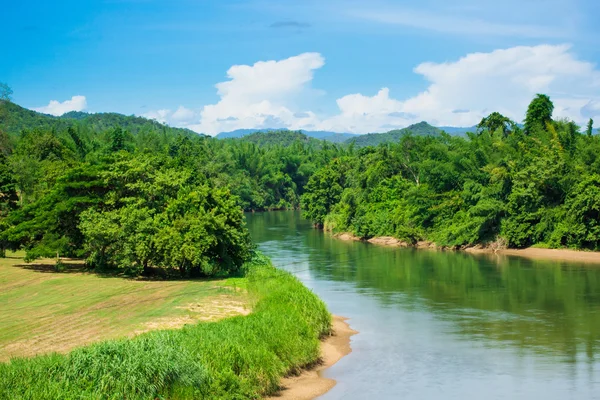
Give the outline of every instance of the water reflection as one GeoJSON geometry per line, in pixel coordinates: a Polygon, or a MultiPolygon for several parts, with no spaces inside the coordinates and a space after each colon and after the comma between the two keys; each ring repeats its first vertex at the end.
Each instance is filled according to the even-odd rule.
{"type": "MultiPolygon", "coordinates": [[[[599,379],[594,373],[600,338],[600,267],[495,255],[475,255],[463,253],[388,248],[334,239],[311,228],[309,223],[293,212],[279,212],[248,216],[249,228],[253,237],[276,264],[298,274],[306,282],[316,282],[329,290],[335,282],[351,285],[354,295],[345,297],[344,302],[355,302],[358,309],[366,298],[374,299],[379,305],[377,309],[369,308],[372,318],[382,324],[391,324],[388,308],[418,312],[419,318],[433,318],[442,324],[435,325],[441,338],[454,337],[472,347],[506,349],[510,350],[512,363],[527,354],[534,354],[550,363],[571,364],[581,363],[588,366],[588,384],[597,385],[599,379]]],[[[404,318],[406,315],[394,314],[394,318],[404,318]]],[[[394,329],[404,329],[407,323],[394,329]]]]}

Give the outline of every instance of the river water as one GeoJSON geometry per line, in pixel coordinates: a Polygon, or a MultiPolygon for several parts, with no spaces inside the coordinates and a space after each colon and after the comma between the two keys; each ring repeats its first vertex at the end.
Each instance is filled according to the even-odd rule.
{"type": "Polygon", "coordinates": [[[514,257],[380,247],[364,243],[339,241],[315,229],[295,211],[247,214],[248,227],[254,240],[278,267],[292,272],[325,301],[332,313],[348,317],[350,326],[361,333],[352,337],[352,353],[325,372],[325,376],[336,380],[338,384],[321,399],[600,399],[600,267],[587,265],[531,260],[514,257]]]}

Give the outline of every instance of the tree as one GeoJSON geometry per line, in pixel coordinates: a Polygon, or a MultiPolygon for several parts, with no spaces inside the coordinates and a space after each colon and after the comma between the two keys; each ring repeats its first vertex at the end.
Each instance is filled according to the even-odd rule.
{"type": "Polygon", "coordinates": [[[115,127],[117,128],[113,129],[110,135],[110,151],[113,152],[117,152],[125,149],[125,135],[123,131],[120,127],[115,127]]]}
{"type": "Polygon", "coordinates": [[[485,130],[489,131],[491,135],[499,129],[501,129],[504,136],[508,135],[515,130],[516,124],[512,120],[497,112],[494,112],[487,116],[483,118],[477,126],[478,134],[485,130]]]}
{"type": "Polygon", "coordinates": [[[306,191],[302,196],[301,200],[303,215],[314,223],[318,227],[322,228],[324,223],[325,218],[335,204],[339,202],[344,188],[344,178],[343,169],[340,160],[336,159],[327,166],[315,172],[309,180],[306,186],[306,191]]]}
{"type": "Polygon", "coordinates": [[[39,199],[32,203],[14,211],[7,216],[6,221],[10,227],[0,232],[0,242],[4,242],[10,250],[25,249],[27,252],[27,259],[55,256],[57,252],[67,256],[78,256],[83,244],[83,237],[79,228],[79,217],[82,212],[93,205],[100,203],[108,191],[105,182],[100,178],[100,167],[84,164],[66,172],[62,177],[58,179],[52,190],[39,199]]]}
{"type": "Polygon", "coordinates": [[[524,129],[526,134],[531,135],[535,127],[545,129],[547,123],[552,122],[552,114],[554,109],[554,105],[548,96],[544,94],[537,94],[535,98],[530,103],[527,110],[524,129]]]}
{"type": "Polygon", "coordinates": [[[6,83],[0,82],[0,101],[11,101],[13,92],[12,90],[6,83]]]}
{"type": "Polygon", "coordinates": [[[15,179],[10,170],[6,156],[0,152],[0,218],[4,217],[8,212],[17,208],[18,200],[17,187],[15,179]]]}
{"type": "Polygon", "coordinates": [[[593,126],[594,122],[592,118],[590,118],[587,125],[586,132],[587,136],[592,136],[593,132],[593,126]]]}

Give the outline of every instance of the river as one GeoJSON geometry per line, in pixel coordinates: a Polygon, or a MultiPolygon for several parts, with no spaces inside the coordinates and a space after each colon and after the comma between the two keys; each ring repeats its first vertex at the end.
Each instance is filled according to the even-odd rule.
{"type": "Polygon", "coordinates": [[[247,213],[248,227],[253,239],[278,267],[292,272],[325,301],[332,313],[348,317],[350,326],[361,333],[352,337],[352,353],[327,370],[324,375],[337,381],[337,386],[319,399],[578,399],[600,399],[600,267],[587,265],[532,260],[515,257],[381,247],[364,243],[340,241],[316,230],[296,212],[247,213]]]}

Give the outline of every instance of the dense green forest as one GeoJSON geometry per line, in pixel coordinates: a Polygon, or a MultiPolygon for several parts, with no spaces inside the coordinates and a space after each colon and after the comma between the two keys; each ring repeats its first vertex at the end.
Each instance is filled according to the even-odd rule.
{"type": "Polygon", "coordinates": [[[28,259],[46,256],[67,256],[86,257],[89,265],[98,268],[116,268],[132,274],[139,274],[153,267],[177,270],[185,275],[207,275],[236,270],[247,260],[252,246],[245,227],[242,211],[297,208],[305,185],[314,171],[346,152],[341,148],[297,133],[259,134],[239,140],[218,140],[181,129],[171,128],[143,118],[111,114],[70,113],[58,118],[29,111],[5,99],[0,102],[0,250],[26,249],[28,259]]]}
{"type": "Polygon", "coordinates": [[[405,128],[393,130],[385,133],[373,133],[362,135],[345,140],[347,144],[351,144],[358,148],[362,147],[373,146],[389,143],[397,143],[403,137],[407,135],[422,136],[437,136],[442,135],[443,131],[423,121],[419,123],[411,125],[405,128]]]}
{"type": "Polygon", "coordinates": [[[219,140],[141,118],[112,114],[69,113],[59,118],[27,110],[7,100],[0,101],[0,249],[26,249],[28,259],[55,255],[86,257],[90,266],[139,274],[153,267],[178,270],[182,274],[209,275],[238,269],[248,257],[252,248],[241,211],[303,208],[304,214],[319,226],[335,232],[348,231],[360,237],[393,236],[413,244],[424,239],[448,248],[489,243],[513,247],[540,246],[596,249],[600,248],[600,140],[592,131],[590,123],[583,133],[573,121],[552,119],[553,104],[547,96],[539,95],[531,102],[523,126],[495,112],[481,121],[476,132],[463,137],[452,136],[425,123],[379,135],[364,135],[343,146],[311,138],[299,132],[259,132],[236,139],[219,140]]]}
{"type": "Polygon", "coordinates": [[[316,224],[334,232],[348,231],[359,237],[393,236],[413,244],[424,239],[442,246],[455,247],[483,244],[505,245],[516,248],[530,246],[583,248],[596,250],[600,248],[600,138],[592,132],[592,120],[583,131],[573,121],[552,119],[553,104],[546,95],[538,95],[529,105],[523,127],[498,113],[493,113],[481,121],[476,132],[463,138],[444,134],[420,136],[412,134],[403,135],[398,142],[363,148],[349,155],[340,156],[316,172],[308,182],[302,200],[303,213],[316,224]]]}

